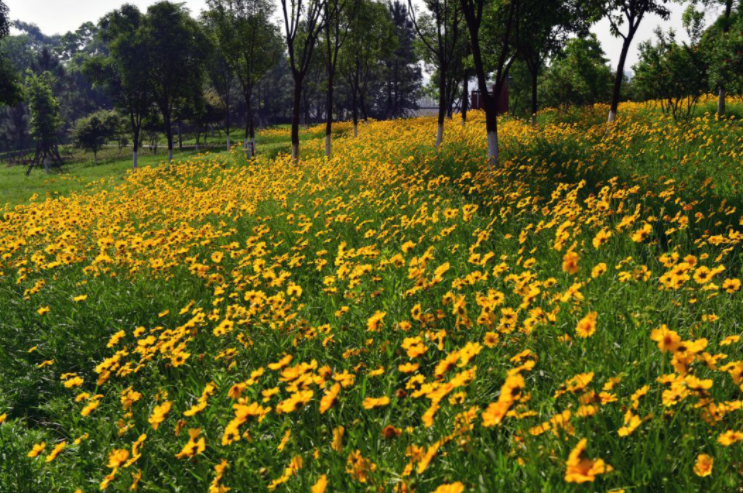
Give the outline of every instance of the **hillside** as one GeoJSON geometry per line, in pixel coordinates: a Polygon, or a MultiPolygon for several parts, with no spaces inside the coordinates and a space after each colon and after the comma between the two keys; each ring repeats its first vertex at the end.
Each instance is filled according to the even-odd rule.
{"type": "Polygon", "coordinates": [[[285,155],[262,155],[248,164],[238,151],[141,169],[111,184],[7,208],[0,222],[0,446],[0,491],[279,491],[306,491],[326,483],[329,491],[533,491],[600,490],[734,491],[740,484],[743,433],[740,323],[742,126],[707,114],[682,124],[663,117],[651,104],[627,104],[607,132],[604,106],[567,115],[546,111],[536,129],[516,119],[500,122],[504,164],[496,170],[485,165],[484,115],[475,111],[467,125],[448,121],[442,147],[434,150],[435,118],[369,122],[354,139],[349,124],[340,124],[332,160],[321,156],[325,142],[307,139],[299,165],[285,155]]]}

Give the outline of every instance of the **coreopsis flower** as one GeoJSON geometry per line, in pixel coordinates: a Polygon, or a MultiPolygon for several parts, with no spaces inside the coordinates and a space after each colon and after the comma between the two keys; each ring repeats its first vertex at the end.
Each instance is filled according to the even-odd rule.
{"type": "Polygon", "coordinates": [[[697,458],[696,462],[693,468],[693,472],[700,477],[704,477],[709,476],[712,472],[714,460],[712,457],[706,454],[699,454],[697,458]]]}
{"type": "Polygon", "coordinates": [[[388,396],[383,396],[378,398],[370,397],[365,398],[362,404],[363,408],[367,410],[373,409],[386,406],[390,404],[390,400],[388,396]]]}
{"type": "Polygon", "coordinates": [[[157,430],[160,424],[164,421],[172,406],[172,402],[166,401],[161,404],[156,406],[153,411],[148,420],[154,430],[157,430]]]}
{"type": "Polygon", "coordinates": [[[586,452],[587,439],[583,438],[579,442],[572,450],[566,463],[565,481],[569,483],[578,483],[593,482],[598,475],[605,474],[610,472],[614,469],[601,459],[589,459],[586,452]]]}
{"type": "Polygon", "coordinates": [[[328,483],[327,475],[323,474],[318,479],[314,484],[311,489],[311,493],[325,493],[328,483]]]}
{"type": "Polygon", "coordinates": [[[743,440],[743,432],[731,430],[728,430],[720,435],[717,441],[722,445],[727,447],[743,440]]]}
{"type": "Polygon", "coordinates": [[[591,336],[595,333],[596,329],[596,320],[598,313],[594,311],[588,314],[582,319],[578,323],[576,327],[576,333],[579,337],[583,338],[587,338],[591,336]]]}
{"type": "Polygon", "coordinates": [[[659,349],[663,352],[676,352],[681,345],[681,339],[677,333],[671,330],[664,324],[660,328],[652,330],[651,339],[657,343],[659,349]]]}
{"type": "Polygon", "coordinates": [[[464,483],[459,482],[449,483],[440,485],[435,489],[433,493],[462,493],[465,489],[464,483]]]}
{"type": "Polygon", "coordinates": [[[55,460],[62,452],[66,447],[67,444],[66,441],[63,441],[58,443],[46,457],[45,461],[47,462],[51,462],[55,460]]]}
{"type": "Polygon", "coordinates": [[[189,440],[178,454],[176,454],[176,458],[182,459],[185,458],[190,458],[201,453],[205,450],[205,439],[199,435],[202,433],[200,428],[188,429],[189,436],[189,440]]]}
{"type": "Polygon", "coordinates": [[[31,458],[34,458],[38,456],[44,451],[46,447],[46,443],[45,442],[41,442],[34,445],[33,444],[32,450],[28,452],[27,456],[31,458]]]}
{"type": "Polygon", "coordinates": [[[572,275],[577,273],[579,271],[579,267],[578,263],[580,258],[578,254],[573,251],[569,251],[563,256],[562,271],[572,275]]]}

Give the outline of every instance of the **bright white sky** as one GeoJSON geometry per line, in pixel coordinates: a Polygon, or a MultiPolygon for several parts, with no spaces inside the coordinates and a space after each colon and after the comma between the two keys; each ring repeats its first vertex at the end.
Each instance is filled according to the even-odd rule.
{"type": "MultiPolygon", "coordinates": [[[[96,21],[106,13],[125,3],[132,3],[144,10],[149,5],[154,4],[155,0],[90,0],[4,0],[10,10],[11,18],[37,24],[45,34],[62,33],[73,30],[86,21],[96,21]]],[[[637,46],[642,41],[653,38],[655,28],[660,25],[664,30],[671,28],[676,30],[680,40],[687,40],[683,30],[681,17],[686,5],[669,3],[672,14],[667,22],[655,16],[644,19],[636,36],[628,56],[626,70],[630,68],[637,60],[637,46]]],[[[613,66],[616,67],[621,47],[621,38],[613,38],[609,31],[609,22],[604,20],[593,28],[613,66]]],[[[180,0],[189,8],[193,16],[197,16],[206,6],[206,0],[180,0]]]]}

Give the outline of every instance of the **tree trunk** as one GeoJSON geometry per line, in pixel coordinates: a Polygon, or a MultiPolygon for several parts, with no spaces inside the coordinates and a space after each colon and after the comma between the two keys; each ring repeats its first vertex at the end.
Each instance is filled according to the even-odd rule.
{"type": "Polygon", "coordinates": [[[488,161],[491,166],[497,167],[499,163],[499,148],[497,128],[497,100],[494,99],[491,104],[485,104],[486,127],[488,151],[488,161]]]}
{"type": "Polygon", "coordinates": [[[247,159],[249,160],[253,158],[255,152],[254,139],[254,116],[251,102],[252,94],[252,87],[248,87],[244,89],[244,93],[246,105],[246,116],[245,139],[243,147],[247,159]]]}
{"type": "Polygon", "coordinates": [[[468,78],[465,69],[464,74],[462,92],[462,125],[464,126],[466,125],[467,117],[468,104],[469,104],[468,78]]]}
{"type": "Polygon", "coordinates": [[[721,87],[718,94],[718,99],[717,116],[721,117],[725,116],[726,112],[726,94],[725,89],[721,87]]]}
{"type": "Polygon", "coordinates": [[[173,158],[173,133],[169,114],[168,116],[164,115],[165,124],[166,130],[166,134],[168,149],[168,162],[172,162],[173,158]]]}
{"type": "Polygon", "coordinates": [[[177,130],[179,147],[179,151],[183,152],[182,135],[181,126],[181,122],[179,121],[178,120],[177,126],[177,130]]]}
{"type": "Polygon", "coordinates": [[[610,110],[608,118],[608,122],[610,123],[614,121],[616,117],[621,91],[621,87],[624,74],[624,68],[628,51],[634,35],[634,27],[630,26],[627,37],[624,40],[617,69],[612,95],[610,110]]]}
{"type": "Polygon", "coordinates": [[[532,81],[531,110],[531,125],[535,128],[537,124],[538,102],[538,93],[537,89],[538,79],[538,67],[536,64],[531,72],[532,81]]]}
{"type": "Polygon", "coordinates": [[[444,126],[444,119],[446,115],[446,107],[447,103],[446,99],[446,75],[447,69],[446,65],[442,64],[439,70],[439,99],[438,118],[437,127],[436,148],[438,149],[443,140],[444,126]]]}
{"type": "Polygon", "coordinates": [[[228,102],[226,106],[225,125],[226,130],[227,144],[226,146],[228,153],[231,149],[231,144],[230,125],[230,121],[229,104],[228,102]]]}
{"type": "Polygon", "coordinates": [[[328,82],[326,112],[325,153],[326,157],[330,158],[332,151],[332,144],[331,140],[333,117],[333,103],[334,81],[334,75],[331,70],[328,76],[328,82]]]}
{"type": "Polygon", "coordinates": [[[97,154],[97,150],[94,150],[94,165],[96,166],[98,165],[97,154]]]}
{"type": "Polygon", "coordinates": [[[45,174],[49,174],[50,172],[50,163],[49,154],[47,150],[43,150],[43,160],[45,172],[45,174]]]}
{"type": "Polygon", "coordinates": [[[295,75],[292,121],[291,133],[292,151],[292,158],[295,163],[297,163],[299,159],[300,144],[299,137],[300,113],[300,108],[302,92],[302,79],[299,75],[295,75]]]}

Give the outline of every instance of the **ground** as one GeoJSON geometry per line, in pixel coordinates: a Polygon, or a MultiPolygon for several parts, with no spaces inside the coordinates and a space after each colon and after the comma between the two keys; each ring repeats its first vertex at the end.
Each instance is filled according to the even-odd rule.
{"type": "MultiPolygon", "coordinates": [[[[721,120],[703,112],[691,122],[672,122],[650,104],[623,104],[617,124],[606,128],[604,106],[563,114],[545,110],[537,128],[505,118],[499,124],[504,161],[496,169],[485,164],[483,115],[473,111],[469,123],[447,122],[444,145],[435,150],[435,118],[368,123],[354,139],[349,124],[339,124],[332,159],[323,158],[324,140],[305,137],[303,161],[296,165],[284,154],[264,154],[247,164],[241,152],[193,157],[174,165],[153,166],[55,198],[20,199],[4,212],[0,230],[0,365],[4,370],[0,386],[0,491],[228,491],[538,491],[599,490],[738,491],[742,463],[741,251],[740,160],[743,130],[736,120],[721,120]]],[[[276,128],[262,137],[287,142],[288,130],[276,128]]],[[[319,126],[304,135],[323,135],[319,126]]]]}

